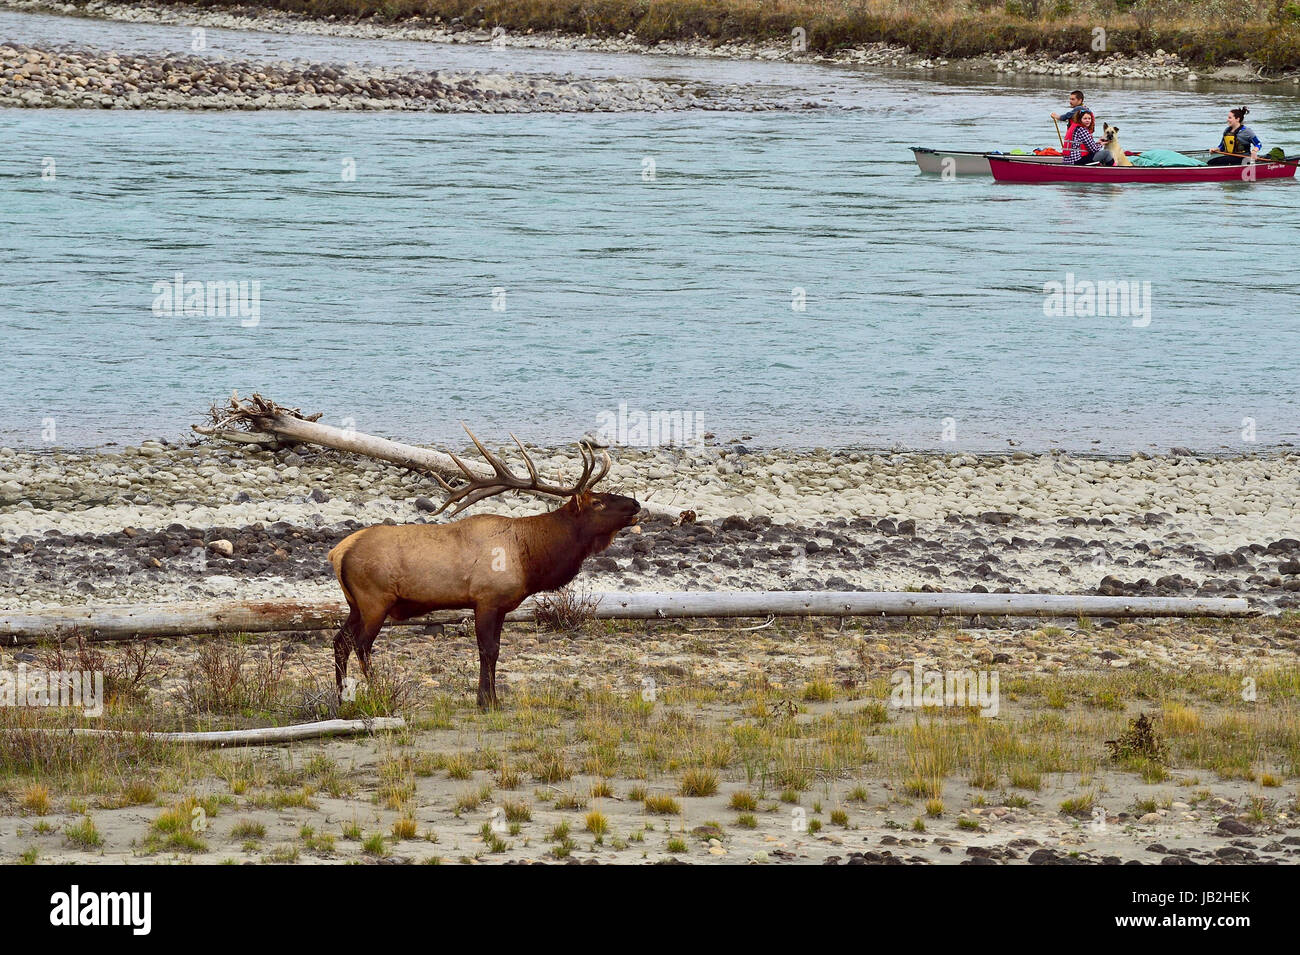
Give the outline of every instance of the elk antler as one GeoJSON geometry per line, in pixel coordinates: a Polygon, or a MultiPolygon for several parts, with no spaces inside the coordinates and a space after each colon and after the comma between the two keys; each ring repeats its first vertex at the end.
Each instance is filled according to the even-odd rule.
{"type": "Polygon", "coordinates": [[[607,452],[601,451],[600,469],[593,475],[597,463],[594,449],[586,442],[578,442],[583,462],[582,475],[572,487],[563,487],[545,483],[540,480],[535,466],[524,446],[514,434],[509,434],[520,450],[529,475],[525,478],[512,472],[503,461],[488,450],[462,421],[463,427],[478,450],[493,469],[494,475],[490,477],[480,477],[453,452],[448,454],[468,479],[466,484],[454,488],[435,472],[433,476],[448,494],[446,501],[434,512],[435,516],[456,503],[452,514],[456,515],[473,504],[488,497],[511,490],[529,494],[571,497],[588,490],[604,478],[610,469],[612,462],[607,452]]]}

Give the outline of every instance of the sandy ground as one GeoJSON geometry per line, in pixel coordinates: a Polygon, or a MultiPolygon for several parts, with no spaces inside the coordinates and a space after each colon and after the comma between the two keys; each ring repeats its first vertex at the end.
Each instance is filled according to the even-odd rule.
{"type": "MultiPolygon", "coordinates": [[[[651,862],[807,864],[1295,862],[1300,854],[1297,622],[1289,616],[1238,623],[1123,624],[1089,630],[1042,627],[971,629],[921,622],[838,627],[799,623],[756,630],[662,623],[631,629],[593,624],[574,634],[508,627],[502,660],[503,710],[484,715],[473,708],[474,641],[465,630],[382,636],[376,653],[386,686],[401,686],[408,732],[244,750],[191,751],[133,765],[117,751],[39,776],[52,790],[48,806],[30,808],[31,776],[12,770],[13,753],[0,744],[0,861],[119,862],[651,862]],[[925,669],[991,669],[1000,675],[1000,712],[988,719],[950,708],[923,712],[891,705],[891,674],[916,664],[925,669]],[[1155,776],[1109,758],[1104,744],[1139,712],[1154,713],[1170,745],[1169,769],[1155,776]],[[162,820],[178,804],[196,842],[178,848],[162,820]],[[1167,665],[1194,646],[1213,653],[1215,666],[1167,665]],[[689,773],[702,772],[717,789],[708,795],[683,795],[689,773]],[[88,816],[102,842],[87,847],[73,841],[88,816]],[[1258,681],[1255,701],[1234,699],[1234,689],[1246,676],[1258,681]],[[748,748],[761,734],[772,734],[771,761],[748,748]],[[601,838],[586,828],[593,810],[604,818],[601,838]],[[913,779],[940,778],[934,792],[914,789],[913,779]],[[674,800],[661,815],[644,796],[674,800]],[[393,834],[403,818],[414,833],[393,834]]],[[[332,658],[325,640],[167,641],[150,670],[143,713],[193,726],[182,700],[202,646],[236,648],[250,673],[272,658],[284,659],[282,721],[323,685],[332,658]]],[[[49,649],[0,650],[0,670],[53,664],[49,649]]]]}
{"type": "MultiPolygon", "coordinates": [[[[401,862],[1061,863],[1295,861],[1300,748],[1297,595],[1297,457],[1095,459],[1015,453],[991,456],[752,450],[734,442],[695,449],[618,450],[608,486],[694,520],[651,517],[586,566],[579,589],[962,589],[1246,595],[1264,615],[1243,621],[844,621],[589,623],[573,634],[511,625],[502,643],[503,710],[482,715],[472,705],[477,666],[473,634],[462,626],[386,631],[376,646],[379,679],[368,711],[403,714],[410,728],[393,734],[249,750],[137,752],[131,742],[65,752],[66,739],[0,733],[0,858],[6,861],[401,862]],[[892,706],[892,675],[912,671],[998,675],[997,715],[975,717],[962,701],[932,711],[892,706]],[[1163,759],[1114,762],[1106,748],[1141,713],[1152,714],[1168,748],[1163,759]]],[[[0,450],[0,567],[8,609],[231,596],[336,597],[324,552],[356,525],[430,518],[436,496],[426,478],[335,453],[148,444],[89,452],[0,450]]],[[[334,713],[329,634],[294,633],[243,642],[234,638],[162,641],[136,690],[124,690],[125,646],[81,666],[114,674],[117,703],[97,726],[174,729],[298,722],[334,713]],[[236,700],[230,687],[270,687],[236,700]]],[[[76,651],[13,645],[0,651],[0,670],[69,668],[76,651]]],[[[30,730],[31,710],[0,706],[0,723],[30,730]]],[[[535,452],[544,473],[572,466],[567,452],[535,452]]],[[[484,507],[520,514],[540,505],[499,499],[484,507]]],[[[41,726],[67,726],[67,715],[42,711],[41,726]]]]}

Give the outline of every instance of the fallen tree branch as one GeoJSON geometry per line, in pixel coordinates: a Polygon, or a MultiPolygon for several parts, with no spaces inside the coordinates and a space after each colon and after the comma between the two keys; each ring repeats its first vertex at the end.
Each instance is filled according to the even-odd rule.
{"type": "Polygon", "coordinates": [[[645,592],[592,594],[602,600],[593,616],[606,619],[795,616],[1080,616],[1127,617],[1146,616],[1242,616],[1254,613],[1244,598],[1125,597],[1031,594],[797,591],[716,592],[687,592],[645,592]]]}
{"type": "Polygon", "coordinates": [[[115,737],[135,736],[161,742],[178,742],[205,745],[261,745],[330,736],[350,735],[403,728],[406,724],[401,717],[377,717],[368,719],[349,720],[337,719],[285,726],[224,731],[178,732],[159,732],[81,728],[59,729],[53,728],[23,729],[9,731],[25,733],[35,731],[56,735],[115,737]]]}
{"type": "Polygon", "coordinates": [[[308,421],[316,421],[322,416],[321,412],[311,415],[303,415],[301,409],[282,406],[272,400],[255,393],[248,399],[240,399],[237,391],[233,391],[227,408],[221,408],[214,403],[210,408],[208,414],[215,428],[247,426],[258,418],[291,418],[308,421]]]}
{"type": "MultiPolygon", "coordinates": [[[[319,423],[320,414],[304,417],[295,409],[287,409],[256,393],[250,399],[242,399],[234,392],[228,408],[219,411],[215,406],[210,414],[215,420],[211,427],[193,425],[192,429],[201,434],[225,437],[226,432],[236,431],[241,426],[284,440],[310,443],[381,460],[414,470],[431,470],[444,476],[463,478],[463,474],[449,454],[319,423]]],[[[493,472],[484,465],[472,462],[469,469],[482,478],[491,477],[493,472]]]]}
{"type": "MultiPolygon", "coordinates": [[[[590,616],[597,619],[661,619],[746,617],[885,616],[1186,617],[1190,616],[1223,617],[1251,616],[1257,613],[1244,598],[1154,597],[1119,597],[1084,595],[807,591],[687,592],[592,593],[597,602],[590,616]]],[[[341,625],[346,609],[342,602],[237,601],[221,603],[186,603],[92,607],[66,607],[35,611],[0,611],[0,642],[12,645],[68,636],[77,631],[89,641],[218,633],[332,630],[341,625]]],[[[406,623],[454,623],[469,618],[469,610],[436,611],[406,623]]],[[[505,618],[514,622],[534,620],[535,606],[531,598],[505,618]]]]}
{"type": "Polygon", "coordinates": [[[219,438],[232,442],[250,444],[273,448],[279,447],[283,442],[275,435],[256,432],[239,431],[226,428],[208,427],[193,425],[191,429],[206,436],[219,438]]]}
{"type": "Polygon", "coordinates": [[[300,603],[287,601],[243,601],[107,606],[97,608],[84,606],[55,608],[50,610],[0,614],[0,641],[6,644],[29,643],[78,633],[87,640],[107,640],[146,636],[178,636],[205,633],[270,632],[289,630],[337,629],[341,624],[345,605],[331,602],[300,603]]]}
{"type": "Polygon", "coordinates": [[[737,628],[709,627],[701,628],[688,628],[684,631],[690,633],[713,632],[725,630],[731,632],[750,632],[765,629],[773,625],[776,619],[774,615],[769,614],[766,620],[761,624],[749,627],[737,628]]]}
{"type": "MultiPolygon", "coordinates": [[[[268,439],[313,444],[384,461],[412,470],[432,472],[444,478],[450,477],[462,482],[468,473],[471,477],[489,479],[495,475],[491,468],[476,461],[466,461],[464,471],[449,454],[320,423],[317,419],[322,415],[302,416],[298,410],[285,408],[258,394],[243,400],[234,392],[226,409],[219,409],[214,405],[209,414],[213,421],[211,426],[192,425],[192,429],[199,434],[264,445],[268,439]],[[239,427],[251,428],[265,437],[255,437],[239,427]]],[[[647,502],[642,507],[649,513],[679,520],[682,510],[647,502]]]]}

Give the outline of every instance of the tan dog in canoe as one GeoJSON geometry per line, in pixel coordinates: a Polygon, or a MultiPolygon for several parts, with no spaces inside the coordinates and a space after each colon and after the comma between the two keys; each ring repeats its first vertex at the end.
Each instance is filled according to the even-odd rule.
{"type": "Polygon", "coordinates": [[[1132,166],[1132,163],[1126,155],[1122,147],[1118,142],[1117,138],[1118,128],[1107,124],[1103,124],[1104,135],[1101,141],[1103,146],[1113,159],[1116,166],[1132,166]]]}

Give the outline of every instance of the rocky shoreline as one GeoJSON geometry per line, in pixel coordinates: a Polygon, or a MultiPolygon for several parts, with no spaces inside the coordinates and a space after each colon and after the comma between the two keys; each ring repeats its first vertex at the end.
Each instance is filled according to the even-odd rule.
{"type": "Polygon", "coordinates": [[[631,33],[613,37],[579,36],[548,32],[517,33],[490,29],[485,21],[466,23],[459,18],[424,20],[417,17],[393,23],[328,18],[319,19],[288,12],[233,4],[228,8],[129,5],[103,0],[64,4],[47,0],[0,0],[0,7],[94,17],[140,23],[152,23],[374,39],[396,39],[459,44],[495,44],[506,47],[687,56],[863,66],[933,72],[991,73],[1017,75],[1149,80],[1181,84],[1200,80],[1250,84],[1286,83],[1300,86],[1300,76],[1265,77],[1249,62],[1232,61],[1213,69],[1198,71],[1182,61],[1178,55],[1160,50],[1148,55],[1113,54],[1096,59],[1084,52],[1060,55],[1017,49],[977,57],[947,59],[921,56],[899,45],[875,43],[839,51],[830,55],[795,51],[789,42],[713,41],[701,39],[644,43],[631,33]]]}
{"type": "MultiPolygon", "coordinates": [[[[660,513],[695,512],[694,521],[655,516],[587,564],[580,582],[590,590],[806,589],[1096,593],[1114,595],[1246,595],[1264,611],[1300,607],[1300,514],[1296,514],[1300,455],[1205,459],[1177,456],[1112,461],[1053,455],[878,454],[847,450],[753,452],[736,444],[695,450],[619,451],[609,485],[655,503],[660,513]]],[[[338,598],[325,553],[346,534],[369,523],[427,521],[439,495],[430,480],[384,464],[332,452],[250,450],[223,444],[184,446],[148,442],[118,451],[38,452],[0,449],[0,564],[9,608],[227,598],[338,598]]],[[[539,509],[537,501],[500,499],[479,507],[518,515],[539,509]]],[[[550,474],[573,464],[568,451],[537,452],[538,466],[550,474]]]]}
{"type": "MultiPolygon", "coordinates": [[[[428,71],[339,64],[226,59],[209,54],[139,53],[9,42],[0,45],[0,106],[39,108],[388,110],[493,113],[649,112],[691,110],[764,110],[816,105],[763,97],[750,87],[706,85],[648,79],[588,79],[494,71],[428,71]]],[[[278,11],[124,5],[95,0],[83,5],[20,0],[0,0],[0,7],[135,22],[297,34],[567,50],[824,63],[942,73],[947,71],[1059,76],[1074,81],[1103,77],[1183,82],[1201,79],[1265,82],[1248,64],[1230,64],[1210,75],[1198,75],[1170,53],[1130,58],[1118,53],[1097,62],[1083,54],[1033,55],[1020,51],[955,61],[919,57],[900,47],[877,43],[828,56],[798,53],[779,43],[678,41],[644,45],[633,34],[610,39],[545,33],[514,34],[464,24],[410,20],[395,24],[310,18],[278,11]]]]}
{"type": "Polygon", "coordinates": [[[639,80],[586,80],[504,73],[414,71],[322,64],[217,60],[208,57],[108,52],[89,49],[40,48],[18,44],[0,44],[0,106],[123,109],[273,109],[386,110],[488,113],[775,109],[731,88],[697,89],[682,84],[639,80]]]}

